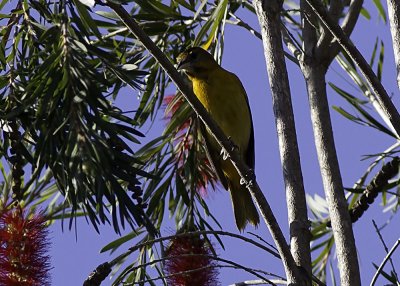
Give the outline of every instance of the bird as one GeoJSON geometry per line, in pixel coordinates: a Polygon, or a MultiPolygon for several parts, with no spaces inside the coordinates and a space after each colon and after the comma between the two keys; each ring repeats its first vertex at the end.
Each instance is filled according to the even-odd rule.
{"type": "MultiPolygon", "coordinates": [[[[196,96],[227,137],[231,140],[238,149],[240,155],[249,168],[254,170],[255,164],[255,155],[254,132],[251,112],[246,92],[240,80],[235,74],[228,71],[221,67],[215,60],[211,54],[201,47],[191,47],[179,55],[177,59],[178,64],[177,69],[183,71],[192,83],[193,91],[196,96]]],[[[236,225],[239,231],[243,231],[248,223],[257,226],[259,223],[259,216],[249,191],[246,187],[240,183],[241,178],[237,171],[230,160],[225,160],[221,154],[222,149],[215,139],[203,124],[202,130],[202,134],[205,140],[208,156],[221,183],[230,193],[236,225]]]]}

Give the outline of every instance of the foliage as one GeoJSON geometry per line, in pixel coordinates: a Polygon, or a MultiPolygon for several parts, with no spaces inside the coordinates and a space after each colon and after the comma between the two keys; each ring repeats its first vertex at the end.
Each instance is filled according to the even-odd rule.
{"type": "MultiPolygon", "coordinates": [[[[183,233],[191,230],[214,231],[213,227],[204,217],[211,217],[216,226],[221,227],[204,200],[205,190],[218,187],[218,182],[206,157],[206,152],[199,130],[199,121],[179,92],[171,91],[169,78],[156,61],[132,35],[119,18],[100,1],[64,1],[30,0],[10,2],[3,0],[0,8],[12,7],[10,13],[1,14],[0,75],[0,122],[3,132],[0,148],[1,168],[4,177],[0,192],[3,202],[10,196],[12,181],[9,173],[10,165],[12,122],[16,123],[22,135],[22,156],[25,170],[29,170],[22,185],[23,203],[33,208],[42,206],[49,221],[68,218],[70,228],[75,218],[85,216],[98,232],[98,224],[111,223],[118,234],[128,224],[132,232],[110,243],[103,250],[113,253],[128,242],[141,246],[136,261],[126,264],[127,253],[115,258],[114,271],[124,267],[115,278],[114,285],[146,280],[150,283],[153,271],[158,278],[165,276],[161,261],[153,262],[163,255],[166,247],[147,242],[161,234],[162,227],[168,224],[167,214],[174,219],[176,229],[183,233]],[[166,124],[163,134],[156,138],[144,138],[143,131],[161,117],[162,110],[166,124]],[[122,109],[123,92],[139,92],[139,106],[133,111],[122,109]],[[155,267],[148,271],[150,265],[155,267]]],[[[224,30],[226,25],[233,24],[254,34],[254,29],[239,17],[243,11],[256,13],[250,1],[158,0],[112,1],[122,3],[144,30],[173,62],[185,47],[205,44],[220,63],[224,49],[224,30]]],[[[335,60],[357,87],[357,93],[351,93],[335,82],[329,82],[330,88],[346,101],[346,107],[333,107],[336,111],[353,122],[373,129],[396,140],[395,132],[373,100],[373,93],[351,59],[340,53],[335,60]]],[[[323,198],[309,196],[309,206],[314,216],[311,227],[313,242],[312,251],[317,254],[313,262],[314,274],[325,282],[334,244],[332,232],[325,223],[328,214],[323,198]]],[[[301,16],[297,3],[286,1],[281,18],[288,45],[302,49],[301,16]]],[[[355,204],[370,175],[385,159],[400,151],[398,143],[373,156],[372,164],[348,192],[349,208],[355,204]]],[[[393,179],[382,194],[384,210],[396,213],[399,205],[398,179],[393,179]]],[[[378,38],[374,44],[370,62],[381,80],[386,46],[378,38]]],[[[381,18],[386,22],[386,15],[380,0],[373,2],[381,18]]],[[[215,239],[223,248],[223,241],[219,235],[204,235],[205,240],[215,239]]],[[[371,16],[365,7],[360,13],[368,20],[371,16]]],[[[288,59],[298,64],[295,55],[287,54],[288,59]]],[[[315,26],[322,32],[322,26],[318,21],[315,26]]]]}

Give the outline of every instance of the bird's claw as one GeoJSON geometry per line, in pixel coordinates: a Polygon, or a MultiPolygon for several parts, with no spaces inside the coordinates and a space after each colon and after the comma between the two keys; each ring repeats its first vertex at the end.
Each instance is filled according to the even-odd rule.
{"type": "MultiPolygon", "coordinates": [[[[239,149],[239,148],[232,140],[231,136],[228,136],[227,138],[228,144],[231,148],[230,152],[231,151],[232,152],[239,149]]],[[[222,148],[220,154],[221,156],[222,154],[223,160],[227,160],[229,158],[229,154],[227,150],[224,148],[222,148]]]]}
{"type": "Polygon", "coordinates": [[[222,148],[220,154],[222,156],[223,160],[227,160],[229,157],[229,155],[227,151],[225,150],[227,149],[222,148]]]}
{"type": "Polygon", "coordinates": [[[231,146],[231,151],[234,151],[235,149],[238,150],[239,148],[233,141],[231,137],[232,136],[228,136],[227,140],[229,141],[229,145],[231,146]]]}

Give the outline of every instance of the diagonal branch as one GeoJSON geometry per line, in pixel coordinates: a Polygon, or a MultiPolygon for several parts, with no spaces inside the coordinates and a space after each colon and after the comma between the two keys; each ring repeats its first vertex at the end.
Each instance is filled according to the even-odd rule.
{"type": "MultiPolygon", "coordinates": [[[[329,65],[333,59],[338,53],[340,50],[340,45],[336,41],[332,42],[334,39],[334,34],[330,33],[328,29],[323,30],[329,33],[322,33],[317,48],[316,54],[320,54],[328,57],[326,64],[329,65]]],[[[341,26],[345,34],[348,36],[351,34],[359,17],[362,6],[364,1],[362,0],[352,0],[347,11],[342,23],[341,26]]],[[[339,18],[336,16],[332,15],[332,9],[330,9],[329,14],[334,22],[338,24],[339,18]]],[[[340,13],[343,13],[343,7],[342,5],[340,13]]]]}
{"type": "Polygon", "coordinates": [[[288,277],[298,277],[298,271],[295,263],[285,239],[268,202],[256,182],[254,172],[248,168],[246,164],[241,160],[238,152],[229,139],[224,134],[220,128],[209,115],[203,106],[194,94],[192,90],[183,79],[180,74],[159,48],[155,44],[143,31],[126,10],[122,6],[110,1],[106,1],[106,4],[119,16],[122,21],[137,38],[146,48],[153,57],[158,61],[161,66],[175,83],[195,112],[208,128],[218,143],[224,148],[233,164],[241,177],[245,181],[246,185],[257,205],[265,222],[266,223],[275,242],[278,250],[283,262],[286,274],[288,277]]]}
{"type": "Polygon", "coordinates": [[[364,0],[352,0],[350,4],[349,8],[343,21],[341,25],[344,32],[347,36],[350,36],[358,20],[363,4],[364,0]]]}
{"type": "MultiPolygon", "coordinates": [[[[350,4],[350,6],[344,19],[341,25],[342,28],[344,33],[345,33],[349,38],[358,20],[360,13],[364,0],[352,0],[350,4]]],[[[334,41],[329,49],[329,61],[328,59],[329,65],[331,62],[336,56],[340,51],[340,46],[338,42],[334,41]]],[[[333,37],[333,35],[330,37],[332,37],[330,41],[332,41],[333,37]]]]}
{"type": "Polygon", "coordinates": [[[378,101],[383,111],[395,129],[398,136],[400,136],[400,116],[397,110],[384,87],[372,70],[370,66],[363,56],[346,35],[339,25],[334,22],[326,12],[319,2],[315,0],[305,0],[321,21],[334,36],[342,48],[346,53],[356,64],[359,68],[373,90],[378,101]]]}
{"type": "Polygon", "coordinates": [[[315,14],[313,14],[310,8],[307,4],[306,0],[300,0],[300,8],[302,20],[302,27],[301,32],[302,30],[303,44],[303,49],[304,57],[310,57],[314,54],[318,39],[317,38],[317,23],[316,19],[315,14]]]}

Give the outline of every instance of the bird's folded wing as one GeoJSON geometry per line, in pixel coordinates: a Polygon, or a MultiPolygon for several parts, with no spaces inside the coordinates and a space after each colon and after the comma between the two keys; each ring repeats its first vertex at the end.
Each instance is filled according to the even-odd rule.
{"type": "Polygon", "coordinates": [[[213,149],[210,140],[214,140],[213,139],[209,137],[212,136],[208,133],[204,124],[204,123],[200,121],[202,120],[196,119],[199,120],[200,131],[205,143],[205,149],[207,157],[218,179],[227,191],[228,189],[228,183],[220,165],[220,159],[223,159],[219,151],[213,149]]]}

